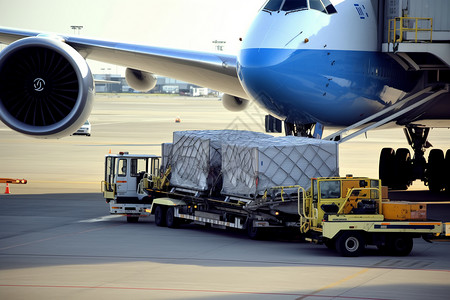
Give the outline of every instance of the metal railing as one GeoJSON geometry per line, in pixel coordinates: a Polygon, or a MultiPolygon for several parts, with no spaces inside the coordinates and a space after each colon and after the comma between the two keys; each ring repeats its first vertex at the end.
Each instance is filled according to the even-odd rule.
{"type": "Polygon", "coordinates": [[[389,19],[388,40],[389,43],[400,43],[405,41],[417,43],[419,41],[432,42],[433,20],[432,18],[426,18],[404,17],[398,17],[390,20],[389,19]],[[423,32],[429,32],[429,36],[425,38],[418,33],[423,32]],[[408,32],[414,32],[414,39],[410,39],[407,35],[408,32]]]}

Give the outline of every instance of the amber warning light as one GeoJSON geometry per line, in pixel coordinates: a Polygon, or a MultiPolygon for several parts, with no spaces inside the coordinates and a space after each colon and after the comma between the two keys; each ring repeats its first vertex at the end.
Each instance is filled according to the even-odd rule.
{"type": "Polygon", "coordinates": [[[19,184],[27,184],[27,180],[25,179],[20,179],[4,178],[0,178],[0,183],[4,183],[19,184]]]}

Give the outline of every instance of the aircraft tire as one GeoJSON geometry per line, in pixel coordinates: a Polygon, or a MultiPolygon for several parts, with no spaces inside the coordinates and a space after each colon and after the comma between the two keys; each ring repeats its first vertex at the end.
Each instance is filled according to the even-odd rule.
{"type": "Polygon", "coordinates": [[[443,151],[440,149],[432,149],[429,154],[427,167],[426,174],[426,178],[427,176],[429,190],[433,192],[437,192],[441,191],[444,187],[444,177],[445,173],[444,164],[445,163],[443,151]]]}
{"type": "Polygon", "coordinates": [[[395,154],[396,170],[395,174],[396,174],[393,184],[393,188],[399,190],[407,190],[411,183],[411,179],[412,165],[410,151],[405,148],[399,148],[395,154]]]}
{"type": "Polygon", "coordinates": [[[391,148],[383,148],[380,155],[379,166],[379,177],[381,180],[383,185],[392,188],[394,184],[395,174],[395,150],[391,148]]]}
{"type": "Polygon", "coordinates": [[[450,194],[450,150],[449,148],[446,152],[445,158],[444,177],[444,187],[446,192],[450,194]]]}

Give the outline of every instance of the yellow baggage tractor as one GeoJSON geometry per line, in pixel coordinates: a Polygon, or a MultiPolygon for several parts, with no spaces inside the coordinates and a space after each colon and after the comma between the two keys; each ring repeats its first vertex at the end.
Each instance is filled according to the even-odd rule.
{"type": "Polygon", "coordinates": [[[427,220],[426,211],[426,203],[396,202],[390,202],[387,198],[386,188],[382,187],[380,179],[346,176],[348,177],[320,178],[312,178],[311,183],[311,188],[299,198],[300,231],[307,236],[307,240],[318,243],[323,243],[329,248],[336,249],[342,256],[359,256],[364,250],[366,245],[375,245],[384,252],[391,255],[408,255],[413,247],[413,238],[422,237],[427,240],[434,237],[444,235],[446,225],[439,221],[427,220]]]}

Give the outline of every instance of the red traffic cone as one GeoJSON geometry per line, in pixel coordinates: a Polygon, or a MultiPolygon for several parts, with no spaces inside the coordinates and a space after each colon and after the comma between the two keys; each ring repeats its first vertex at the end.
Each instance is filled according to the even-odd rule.
{"type": "Polygon", "coordinates": [[[10,192],[9,183],[6,183],[6,187],[4,195],[5,194],[10,194],[10,192]]]}

